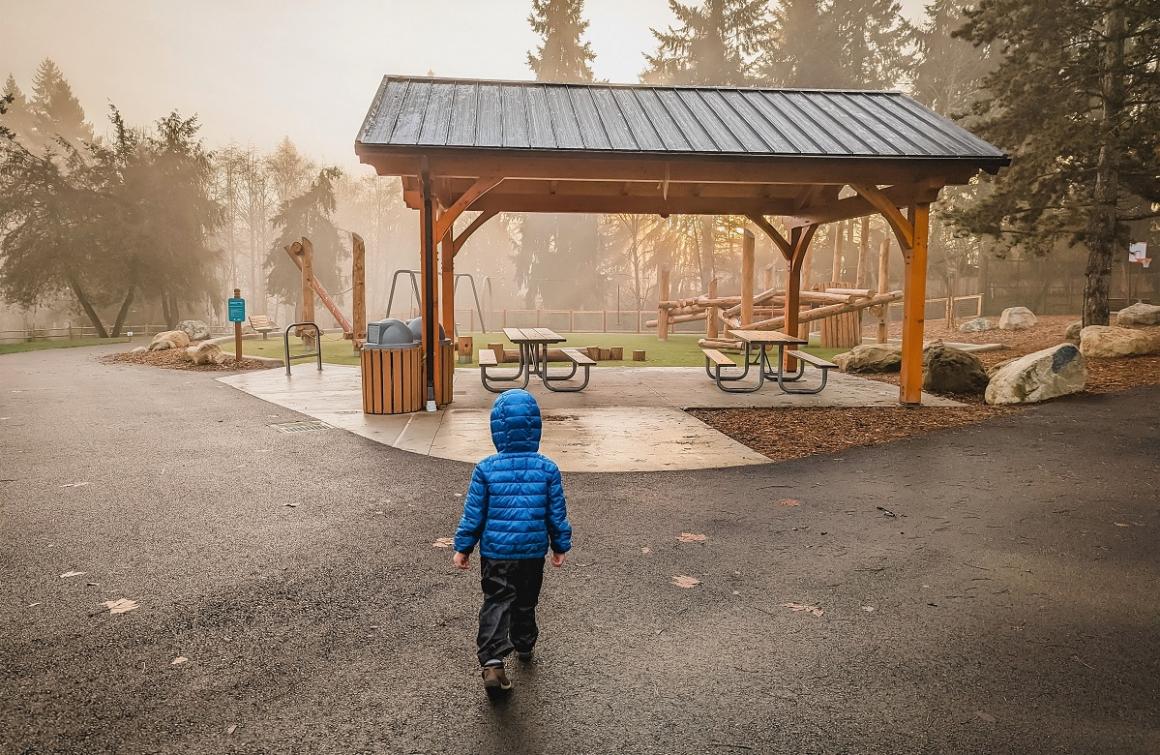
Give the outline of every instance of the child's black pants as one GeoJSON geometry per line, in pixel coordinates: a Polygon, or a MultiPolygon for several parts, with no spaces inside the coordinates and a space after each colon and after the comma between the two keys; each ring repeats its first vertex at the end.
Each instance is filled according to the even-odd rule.
{"type": "Polygon", "coordinates": [[[513,650],[524,652],[532,649],[538,637],[535,613],[543,577],[544,559],[493,560],[481,557],[481,583],[484,599],[479,615],[479,629],[477,639],[479,661],[482,666],[489,661],[501,660],[513,650]]]}

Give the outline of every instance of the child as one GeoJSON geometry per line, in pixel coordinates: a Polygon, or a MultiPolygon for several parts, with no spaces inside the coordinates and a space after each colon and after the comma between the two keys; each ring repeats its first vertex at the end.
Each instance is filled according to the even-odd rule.
{"type": "Polygon", "coordinates": [[[478,541],[481,547],[481,583],[484,599],[480,612],[477,642],[485,692],[492,698],[512,688],[504,668],[504,658],[514,649],[522,662],[530,662],[538,635],[535,612],[542,581],[545,556],[550,546],[552,566],[561,567],[571,546],[571,531],[559,469],[553,461],[538,453],[541,430],[540,408],[530,393],[517,389],[503,392],[494,403],[490,418],[492,438],[498,453],[483,460],[475,467],[454,541],[453,565],[466,571],[471,553],[478,541]]]}

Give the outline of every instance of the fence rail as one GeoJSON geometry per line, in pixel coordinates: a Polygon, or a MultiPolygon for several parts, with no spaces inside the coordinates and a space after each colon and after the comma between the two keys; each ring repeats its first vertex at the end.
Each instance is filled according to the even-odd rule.
{"type": "MultiPolygon", "coordinates": [[[[59,339],[66,340],[81,338],[98,338],[99,334],[94,326],[69,325],[64,327],[42,328],[38,327],[18,330],[0,330],[0,343],[12,343],[59,339]]],[[[151,336],[170,329],[163,325],[123,325],[120,337],[139,336],[151,336]]],[[[211,336],[225,336],[233,333],[232,326],[210,326],[211,336]]]]}

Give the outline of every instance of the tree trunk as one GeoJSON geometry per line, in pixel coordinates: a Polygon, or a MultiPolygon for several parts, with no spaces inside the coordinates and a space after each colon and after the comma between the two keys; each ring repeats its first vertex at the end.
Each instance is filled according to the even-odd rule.
{"type": "Polygon", "coordinates": [[[127,291],[126,295],[118,312],[117,317],[112,332],[112,338],[120,337],[121,331],[134,297],[136,285],[131,282],[127,291]]]}
{"type": "Polygon", "coordinates": [[[1117,209],[1120,153],[1118,127],[1125,98],[1124,85],[1124,52],[1125,18],[1122,0],[1110,0],[1104,20],[1104,45],[1101,84],[1102,102],[1101,143],[1097,165],[1093,207],[1088,229],[1088,255],[1082,319],[1083,325],[1107,325],[1109,318],[1109,290],[1112,264],[1117,245],[1119,227],[1117,209]]]}
{"type": "Polygon", "coordinates": [[[108,338],[109,336],[98,314],[81,289],[79,281],[72,274],[68,274],[68,282],[75,296],[86,314],[95,328],[100,338],[108,338]]]}

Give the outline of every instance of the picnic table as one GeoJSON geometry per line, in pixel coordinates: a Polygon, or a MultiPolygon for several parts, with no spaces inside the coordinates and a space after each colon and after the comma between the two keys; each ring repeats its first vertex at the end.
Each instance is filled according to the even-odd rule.
{"type": "Polygon", "coordinates": [[[809,344],[807,340],[776,331],[738,329],[727,331],[742,343],[745,349],[741,372],[734,374],[722,374],[722,369],[738,367],[733,360],[719,351],[711,349],[703,349],[706,359],[706,372],[722,391],[733,393],[749,393],[760,390],[766,380],[775,380],[782,392],[798,394],[812,394],[820,392],[825,387],[829,370],[837,365],[801,350],[789,350],[788,355],[799,362],[795,373],[786,373],[786,346],[802,346],[809,344]],[[821,384],[813,388],[798,388],[785,385],[800,380],[804,373],[805,364],[810,364],[822,372],[821,384]],[[747,378],[751,367],[757,367],[757,379],[755,384],[744,386],[727,385],[747,378]],[[769,351],[770,346],[777,346],[777,356],[775,364],[771,362],[769,351]]]}
{"type": "Polygon", "coordinates": [[[514,375],[498,375],[488,370],[497,366],[498,362],[494,355],[484,349],[480,351],[481,378],[485,389],[498,393],[516,386],[500,387],[492,383],[522,383],[519,387],[526,388],[532,375],[538,376],[548,390],[556,392],[575,392],[583,390],[588,385],[591,367],[596,363],[589,356],[576,349],[562,349],[563,355],[571,364],[571,371],[565,375],[554,375],[549,372],[549,349],[554,344],[564,343],[566,339],[548,328],[503,328],[504,335],[519,348],[519,365],[514,375]],[[581,366],[584,370],[583,382],[578,386],[562,384],[573,378],[581,366]]]}

